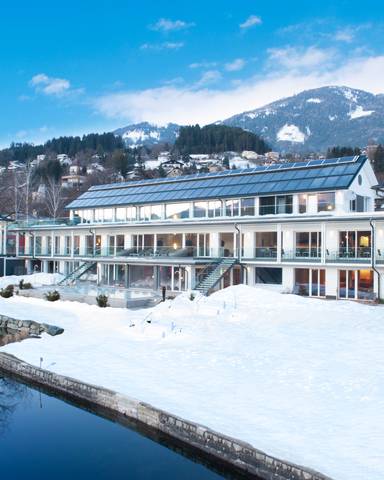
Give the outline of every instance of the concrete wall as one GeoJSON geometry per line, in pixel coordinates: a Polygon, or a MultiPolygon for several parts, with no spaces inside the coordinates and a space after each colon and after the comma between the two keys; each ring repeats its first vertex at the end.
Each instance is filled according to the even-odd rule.
{"type": "Polygon", "coordinates": [[[0,353],[0,371],[15,375],[27,381],[48,387],[55,392],[61,394],[116,412],[177,439],[183,443],[203,452],[248,474],[250,478],[254,477],[265,480],[332,480],[326,476],[306,468],[277,459],[258,450],[246,443],[211,430],[204,426],[188,421],[147,404],[130,398],[107,389],[88,384],[44,370],[26,363],[8,354],[0,353]]]}

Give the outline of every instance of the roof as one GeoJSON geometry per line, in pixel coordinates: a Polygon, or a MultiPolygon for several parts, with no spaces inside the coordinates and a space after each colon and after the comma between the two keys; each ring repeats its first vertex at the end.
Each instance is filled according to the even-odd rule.
{"type": "Polygon", "coordinates": [[[303,192],[347,189],[367,159],[363,154],[359,156],[270,165],[244,169],[186,175],[173,178],[161,178],[93,186],[86,192],[70,203],[66,208],[86,208],[119,206],[209,199],[228,198],[247,196],[285,194],[303,192]]]}

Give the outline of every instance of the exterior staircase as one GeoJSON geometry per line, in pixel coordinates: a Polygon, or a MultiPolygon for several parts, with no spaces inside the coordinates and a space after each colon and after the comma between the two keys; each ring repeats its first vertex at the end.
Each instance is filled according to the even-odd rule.
{"type": "Polygon", "coordinates": [[[68,275],[58,283],[59,286],[68,285],[69,285],[78,279],[93,267],[98,262],[88,262],[88,261],[82,263],[68,275]]]}
{"type": "Polygon", "coordinates": [[[227,272],[230,271],[237,262],[237,259],[232,257],[227,257],[222,259],[217,263],[215,264],[214,268],[210,270],[204,278],[196,285],[194,289],[207,296],[211,290],[215,287],[227,272]]]}

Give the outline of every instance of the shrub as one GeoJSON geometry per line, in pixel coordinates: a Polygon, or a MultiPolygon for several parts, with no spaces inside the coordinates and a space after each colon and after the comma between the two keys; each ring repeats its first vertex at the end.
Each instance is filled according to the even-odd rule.
{"type": "Polygon", "coordinates": [[[99,294],[96,298],[97,305],[102,308],[108,307],[108,296],[104,294],[99,294]]]}
{"type": "Polygon", "coordinates": [[[189,297],[190,301],[194,301],[194,300],[196,296],[194,293],[190,293],[190,296],[189,297]]]}
{"type": "Polygon", "coordinates": [[[46,300],[53,302],[59,300],[60,298],[60,293],[56,290],[52,290],[54,291],[48,291],[45,295],[46,300]]]}
{"type": "Polygon", "coordinates": [[[19,289],[21,290],[32,289],[33,287],[31,283],[29,282],[24,282],[24,281],[22,278],[19,283],[19,289]]]}
{"type": "Polygon", "coordinates": [[[0,293],[1,297],[5,298],[9,298],[13,296],[14,292],[14,286],[12,285],[8,285],[8,286],[0,290],[0,293]]]}

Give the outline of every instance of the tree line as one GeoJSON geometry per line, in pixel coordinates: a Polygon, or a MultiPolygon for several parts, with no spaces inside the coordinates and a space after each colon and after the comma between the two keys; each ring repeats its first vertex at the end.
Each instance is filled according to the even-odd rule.
{"type": "Polygon", "coordinates": [[[181,127],[175,143],[175,148],[183,154],[206,154],[219,153],[229,151],[241,152],[245,150],[251,150],[263,154],[271,150],[265,141],[256,134],[246,131],[238,127],[232,127],[221,125],[209,125],[202,127],[197,125],[181,127]]]}

